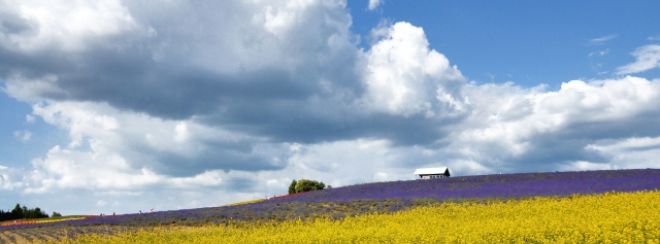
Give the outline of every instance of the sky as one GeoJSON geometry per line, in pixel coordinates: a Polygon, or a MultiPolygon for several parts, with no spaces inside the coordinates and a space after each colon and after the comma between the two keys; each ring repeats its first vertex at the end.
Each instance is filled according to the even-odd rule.
{"type": "Polygon", "coordinates": [[[233,202],[284,194],[292,179],[306,178],[320,180],[335,187],[359,183],[413,179],[415,168],[448,166],[455,175],[641,168],[660,168],[660,18],[658,1],[551,1],[478,1],[312,0],[148,1],[76,1],[0,0],[0,209],[7,209],[18,203],[67,214],[119,213],[216,206],[233,202]]]}

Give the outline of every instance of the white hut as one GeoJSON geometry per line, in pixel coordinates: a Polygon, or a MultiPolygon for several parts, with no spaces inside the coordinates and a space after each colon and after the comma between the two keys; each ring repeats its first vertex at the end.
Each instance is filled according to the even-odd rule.
{"type": "Polygon", "coordinates": [[[418,180],[419,179],[430,179],[445,178],[450,177],[451,173],[448,167],[438,167],[436,168],[420,168],[415,170],[414,174],[417,175],[418,180]]]}

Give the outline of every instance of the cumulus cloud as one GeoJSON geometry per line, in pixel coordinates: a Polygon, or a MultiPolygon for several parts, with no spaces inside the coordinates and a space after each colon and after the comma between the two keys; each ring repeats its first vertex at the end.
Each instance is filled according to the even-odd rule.
{"type": "Polygon", "coordinates": [[[404,22],[400,22],[381,30],[376,30],[375,33],[382,33],[381,39],[375,43],[367,53],[367,64],[365,78],[367,88],[366,103],[374,109],[398,115],[409,116],[415,114],[424,114],[430,117],[438,113],[449,113],[462,110],[464,106],[462,98],[456,91],[456,87],[461,85],[464,80],[460,72],[455,66],[450,66],[448,59],[443,55],[434,50],[429,49],[429,45],[425,35],[423,29],[404,22]]]}
{"type": "MultiPolygon", "coordinates": [[[[69,132],[70,142],[66,145],[53,147],[46,156],[34,160],[31,179],[43,188],[56,187],[66,188],[72,187],[123,188],[137,187],[162,183],[169,184],[167,177],[177,184],[200,182],[209,178],[209,170],[261,170],[282,168],[289,156],[281,151],[286,145],[202,125],[192,120],[173,121],[156,118],[143,114],[118,110],[107,105],[95,103],[67,102],[56,103],[40,104],[34,106],[34,113],[45,121],[69,132]],[[175,177],[193,177],[188,179],[175,177]]],[[[220,177],[217,181],[208,181],[215,184],[222,182],[220,177]]]]}
{"type": "Polygon", "coordinates": [[[472,115],[456,126],[454,132],[448,138],[448,149],[460,157],[467,158],[508,171],[523,170],[554,170],[560,164],[570,161],[593,161],[608,162],[603,154],[594,152],[588,148],[591,143],[607,140],[621,140],[635,136],[639,133],[654,135],[660,133],[660,128],[654,125],[655,121],[660,118],[656,105],[660,100],[660,82],[637,77],[626,77],[619,79],[586,81],[576,80],[563,83],[558,91],[547,91],[542,87],[526,89],[510,84],[499,85],[495,84],[466,86],[465,91],[472,106],[472,115]]]}
{"type": "Polygon", "coordinates": [[[5,47],[28,53],[58,49],[69,51],[79,51],[86,48],[88,44],[96,39],[112,36],[131,29],[135,27],[135,23],[128,11],[119,0],[104,1],[102,2],[80,1],[74,3],[67,1],[31,1],[7,0],[0,3],[4,18],[0,16],[0,27],[3,31],[0,37],[0,42],[5,47]]]}
{"type": "Polygon", "coordinates": [[[606,160],[608,166],[614,168],[656,168],[659,163],[657,159],[658,155],[660,155],[660,137],[637,137],[633,136],[622,140],[606,140],[600,141],[587,145],[586,149],[596,152],[605,156],[606,160]]]}
{"type": "MultiPolygon", "coordinates": [[[[349,31],[350,17],[345,11],[345,3],[338,1],[276,1],[182,3],[167,1],[148,4],[159,7],[146,12],[146,6],[136,2],[125,2],[112,9],[94,1],[58,3],[64,9],[85,9],[78,11],[57,11],[50,8],[8,3],[4,11],[19,15],[26,9],[42,10],[43,14],[67,22],[29,21],[35,29],[57,33],[70,48],[55,47],[47,50],[26,50],[17,48],[11,43],[2,44],[3,68],[10,93],[20,97],[56,99],[90,100],[109,103],[114,106],[176,119],[217,112],[219,104],[233,104],[256,100],[266,102],[307,97],[323,88],[318,83],[322,80],[329,81],[328,87],[339,89],[353,84],[340,84],[353,78],[351,70],[341,68],[346,64],[350,65],[356,49],[349,31]],[[97,31],[85,30],[90,22],[67,20],[67,15],[98,16],[126,16],[121,18],[95,19],[110,26],[97,31]],[[68,34],[71,25],[82,25],[83,33],[106,35],[88,39],[88,34],[68,34]]],[[[27,39],[54,45],[60,42],[45,41],[37,34],[25,34],[27,39]]]]}
{"type": "MultiPolygon", "coordinates": [[[[359,49],[355,35],[350,32],[351,20],[344,1],[322,1],[206,1],[190,2],[78,1],[51,2],[59,6],[39,5],[37,1],[4,1],[0,7],[0,75],[5,93],[33,106],[28,122],[37,118],[66,132],[69,140],[38,156],[18,174],[0,168],[0,187],[37,194],[76,192],[89,208],[116,209],[127,204],[123,201],[148,202],[168,196],[172,203],[157,205],[157,209],[201,206],[283,193],[292,179],[303,177],[318,179],[335,186],[362,182],[411,179],[413,168],[446,165],[459,175],[504,172],[650,167],[659,167],[650,159],[660,156],[655,143],[660,134],[657,123],[660,119],[660,80],[629,76],[598,80],[575,80],[564,82],[557,91],[542,86],[527,88],[510,83],[494,84],[469,81],[440,51],[432,49],[422,28],[403,21],[374,28],[372,45],[359,49]],[[97,14],[102,15],[85,25],[83,20],[97,14]]],[[[655,67],[651,45],[636,50],[637,62],[619,69],[619,74],[630,74],[655,67]]],[[[145,209],[147,205],[136,203],[123,210],[145,209]]]]}
{"type": "Polygon", "coordinates": [[[369,0],[368,3],[368,8],[369,10],[373,10],[379,7],[383,2],[383,0],[369,0]]]}
{"type": "Polygon", "coordinates": [[[13,190],[16,188],[22,187],[22,183],[18,180],[13,179],[13,178],[16,174],[15,170],[11,169],[8,167],[1,165],[0,166],[0,189],[7,191],[13,190]]]}
{"type": "MultiPolygon", "coordinates": [[[[281,169],[288,161],[287,145],[292,141],[326,140],[329,136],[353,136],[384,133],[380,127],[368,132],[344,130],[353,123],[366,128],[369,116],[355,116],[361,112],[351,108],[362,89],[358,59],[361,55],[349,30],[351,22],[343,1],[278,1],[179,3],[165,1],[152,5],[149,11],[139,2],[80,2],[56,2],[57,8],[32,2],[7,2],[3,7],[2,27],[13,30],[2,37],[0,71],[5,81],[4,91],[19,100],[34,104],[34,115],[68,132],[70,140],[67,145],[56,145],[45,155],[34,160],[28,180],[30,192],[44,192],[50,189],[95,188],[108,190],[151,187],[158,184],[189,185],[193,183],[238,185],[213,173],[217,170],[250,172],[281,169]],[[92,20],[93,25],[84,19],[95,14],[103,17],[92,20]]],[[[383,120],[395,120],[383,114],[383,120]]]]}
{"type": "Polygon", "coordinates": [[[641,47],[635,50],[632,54],[635,58],[635,62],[622,66],[617,68],[617,74],[631,74],[638,73],[658,68],[660,68],[660,45],[653,44],[641,47]]]}

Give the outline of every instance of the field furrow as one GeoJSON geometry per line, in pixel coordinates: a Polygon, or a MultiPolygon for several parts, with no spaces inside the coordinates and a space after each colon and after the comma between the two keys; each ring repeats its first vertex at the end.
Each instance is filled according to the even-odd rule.
{"type": "Polygon", "coordinates": [[[10,239],[8,235],[5,232],[7,231],[4,231],[0,232],[0,243],[12,243],[13,241],[13,239],[10,239]]]}

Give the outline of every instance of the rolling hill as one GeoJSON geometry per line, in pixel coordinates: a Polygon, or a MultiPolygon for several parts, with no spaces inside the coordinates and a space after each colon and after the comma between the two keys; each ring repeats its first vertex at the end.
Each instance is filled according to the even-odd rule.
{"type": "Polygon", "coordinates": [[[369,213],[395,212],[435,202],[448,202],[481,201],[497,199],[514,199],[542,196],[562,196],[578,194],[595,194],[609,192],[630,192],[660,189],[660,169],[637,169],[635,170],[622,170],[509,174],[455,177],[442,179],[385,182],[354,185],[318,191],[282,196],[228,206],[166,211],[147,213],[97,217],[50,223],[7,226],[0,227],[4,234],[0,234],[0,238],[5,238],[8,234],[28,237],[36,240],[54,238],[62,233],[71,236],[88,233],[112,233],[117,230],[124,230],[137,227],[172,225],[181,226],[196,226],[212,224],[235,225],[257,222],[308,219],[320,217],[337,219],[369,213]]]}

